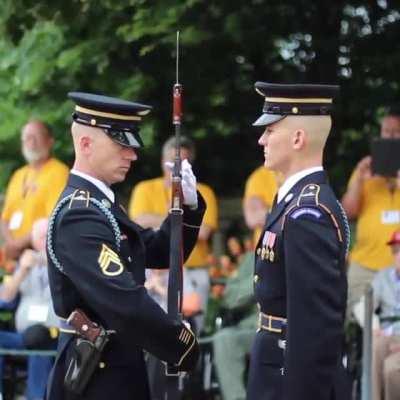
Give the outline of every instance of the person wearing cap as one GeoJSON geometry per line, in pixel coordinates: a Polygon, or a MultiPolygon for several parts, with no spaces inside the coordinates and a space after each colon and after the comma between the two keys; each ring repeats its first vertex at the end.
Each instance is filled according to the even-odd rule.
{"type": "MultiPolygon", "coordinates": [[[[386,244],[386,239],[396,230],[400,223],[400,182],[396,182],[395,178],[373,175],[371,167],[372,160],[371,156],[366,156],[358,163],[351,176],[345,193],[342,198],[342,204],[349,218],[356,221],[356,232],[354,244],[349,257],[350,261],[348,275],[349,284],[348,303],[348,311],[352,310],[354,306],[363,294],[366,286],[371,283],[377,272],[387,267],[393,263],[393,256],[386,244]]],[[[380,137],[384,139],[400,139],[400,109],[392,107],[382,119],[380,130],[380,137]]]]}
{"type": "MultiPolygon", "coordinates": [[[[109,399],[117,396],[118,400],[139,399],[150,399],[143,349],[183,371],[194,369],[198,356],[198,344],[192,331],[183,324],[169,317],[149,295],[144,287],[145,267],[166,267],[169,263],[170,220],[166,218],[158,231],[143,228],[130,220],[120,204],[112,188],[112,184],[123,181],[131,165],[137,158],[137,149],[143,145],[139,132],[139,124],[143,117],[150,112],[150,106],[109,97],[77,92],[73,92],[68,95],[76,104],[71,130],[75,153],[75,162],[67,184],[50,219],[47,246],[49,265],[49,280],[55,311],[61,321],[58,355],[48,386],[48,400],[109,399]],[[112,332],[99,363],[82,394],[74,394],[64,386],[64,379],[67,373],[71,381],[80,371],[80,363],[74,353],[77,348],[77,332],[66,320],[76,308],[81,309],[91,320],[112,332]]],[[[196,242],[205,208],[204,200],[196,190],[196,179],[188,162],[182,169],[184,258],[187,258],[196,242]]]]}
{"type": "Polygon", "coordinates": [[[347,289],[345,263],[349,240],[349,231],[346,217],[328,183],[326,174],[322,167],[324,146],[331,128],[331,115],[333,107],[333,99],[337,96],[339,87],[331,85],[286,85],[257,82],[254,87],[265,99],[263,114],[253,125],[265,128],[258,142],[263,147],[266,167],[283,175],[283,182],[279,189],[257,245],[255,255],[254,292],[259,308],[258,329],[251,350],[248,390],[248,400],[304,400],[315,399],[322,400],[345,399],[340,382],[343,372],[341,361],[343,333],[347,289]]]}
{"type": "MultiPolygon", "coordinates": [[[[393,256],[394,262],[391,266],[380,271],[376,274],[372,282],[373,289],[374,309],[376,313],[374,316],[373,357],[372,364],[372,382],[373,400],[398,400],[400,392],[400,230],[395,230],[387,244],[393,256]]],[[[363,325],[363,318],[358,321],[363,325]]],[[[356,315],[362,315],[362,313],[356,313],[356,315]]],[[[362,304],[362,299],[359,304],[362,304]]]]}

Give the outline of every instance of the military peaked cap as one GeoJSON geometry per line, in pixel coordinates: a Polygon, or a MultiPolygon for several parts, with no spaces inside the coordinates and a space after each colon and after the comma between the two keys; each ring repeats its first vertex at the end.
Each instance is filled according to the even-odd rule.
{"type": "Polygon", "coordinates": [[[289,115],[301,116],[304,115],[330,115],[333,108],[333,99],[339,94],[339,86],[333,85],[297,84],[276,84],[264,82],[255,82],[255,90],[265,98],[263,113],[253,124],[255,126],[264,126],[269,125],[278,121],[289,115]]]}
{"type": "Polygon", "coordinates": [[[114,141],[124,146],[137,148],[143,146],[143,142],[139,134],[139,124],[143,116],[147,114],[151,111],[152,107],[147,105],[106,96],[80,92],[69,92],[68,97],[73,100],[76,104],[74,112],[72,116],[75,122],[81,124],[101,128],[114,141]]]}

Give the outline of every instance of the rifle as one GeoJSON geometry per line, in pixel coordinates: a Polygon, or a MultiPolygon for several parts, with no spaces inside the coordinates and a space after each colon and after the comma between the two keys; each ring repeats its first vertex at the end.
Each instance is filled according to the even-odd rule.
{"type": "MultiPolygon", "coordinates": [[[[176,56],[176,82],[173,87],[173,124],[175,128],[175,155],[172,176],[172,186],[171,207],[169,211],[171,223],[170,248],[170,258],[168,286],[168,314],[174,319],[180,322],[182,321],[182,314],[183,276],[183,237],[182,232],[183,218],[181,176],[180,135],[182,112],[182,86],[179,82],[179,31],[177,32],[176,47],[177,51],[176,56]]],[[[173,400],[179,398],[181,382],[180,375],[175,365],[166,365],[166,373],[168,382],[167,387],[167,400],[173,400]]]]}

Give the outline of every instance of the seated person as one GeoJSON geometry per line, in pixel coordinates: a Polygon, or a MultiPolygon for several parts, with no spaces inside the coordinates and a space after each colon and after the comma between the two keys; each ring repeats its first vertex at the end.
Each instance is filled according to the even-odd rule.
{"type": "MultiPolygon", "coordinates": [[[[0,287],[0,300],[7,302],[13,301],[19,294],[20,298],[15,316],[16,332],[0,331],[0,348],[22,349],[26,348],[33,349],[47,349],[54,348],[56,342],[52,339],[49,327],[53,333],[58,324],[58,320],[53,310],[48,280],[46,253],[45,249],[47,228],[47,219],[40,219],[35,222],[32,229],[32,249],[27,249],[22,253],[15,271],[11,277],[0,287]]],[[[28,400],[33,400],[43,399],[48,376],[53,362],[53,357],[29,356],[28,361],[28,378],[26,395],[28,400]]],[[[2,394],[2,381],[4,362],[4,358],[0,356],[0,390],[2,394]]]]}
{"type": "Polygon", "coordinates": [[[223,326],[213,337],[214,362],[219,382],[223,400],[244,400],[246,397],[245,372],[246,368],[246,356],[248,355],[256,330],[256,307],[253,296],[253,280],[254,258],[253,252],[248,252],[239,257],[235,257],[238,261],[238,265],[234,272],[227,276],[225,288],[221,299],[223,326]]]}
{"type": "MultiPolygon", "coordinates": [[[[379,319],[376,313],[373,317],[373,325],[374,333],[373,337],[372,378],[373,400],[394,400],[400,398],[400,230],[394,232],[388,244],[391,248],[394,259],[394,265],[378,272],[373,281],[374,305],[375,311],[379,311],[379,319]]],[[[363,319],[359,316],[361,316],[362,303],[361,302],[356,307],[355,314],[362,326],[363,319]]]]}

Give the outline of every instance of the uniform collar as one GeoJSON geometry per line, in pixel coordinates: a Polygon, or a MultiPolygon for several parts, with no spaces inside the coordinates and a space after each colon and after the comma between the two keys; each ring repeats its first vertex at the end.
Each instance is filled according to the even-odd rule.
{"type": "Polygon", "coordinates": [[[69,172],[72,174],[80,177],[93,184],[113,203],[115,202],[115,195],[113,191],[103,182],[98,179],[91,176],[75,169],[73,169],[69,172]]]}
{"type": "Polygon", "coordinates": [[[277,203],[281,203],[280,202],[290,191],[296,184],[298,182],[304,178],[305,177],[316,172],[323,171],[323,167],[321,166],[317,166],[319,167],[314,167],[302,170],[294,174],[287,178],[278,191],[277,199],[277,203]]]}

